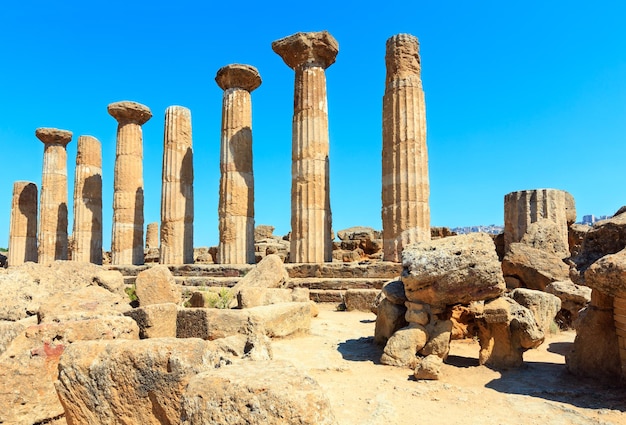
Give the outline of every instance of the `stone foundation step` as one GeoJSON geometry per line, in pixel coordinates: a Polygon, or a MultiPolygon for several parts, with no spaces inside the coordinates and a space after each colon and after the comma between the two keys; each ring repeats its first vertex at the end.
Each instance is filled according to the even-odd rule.
{"type": "MultiPolygon", "coordinates": [[[[333,263],[311,264],[284,264],[290,278],[321,278],[334,279],[338,278],[377,279],[385,279],[390,280],[400,275],[402,271],[402,265],[397,263],[376,261],[364,263],[333,263]]],[[[237,278],[245,276],[254,266],[250,265],[228,265],[206,264],[190,264],[188,265],[168,266],[174,276],[183,277],[226,277],[237,278]]],[[[124,277],[132,277],[157,264],[147,264],[139,266],[105,266],[109,269],[120,271],[124,277]]]]}

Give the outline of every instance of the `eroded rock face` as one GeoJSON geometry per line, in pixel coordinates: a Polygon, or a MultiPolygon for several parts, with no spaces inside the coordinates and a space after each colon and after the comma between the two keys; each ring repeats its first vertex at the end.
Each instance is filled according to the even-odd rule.
{"type": "Polygon", "coordinates": [[[107,424],[122,419],[127,423],[156,424],[170,423],[175,424],[180,423],[181,413],[181,398],[191,378],[199,373],[230,363],[234,356],[218,343],[194,339],[159,338],[128,342],[122,341],[92,341],[73,344],[65,351],[59,363],[57,388],[58,396],[64,408],[68,423],[79,424],[107,424]]]}
{"type": "Polygon", "coordinates": [[[182,397],[181,423],[185,425],[200,424],[231,424],[236,423],[256,425],[309,424],[336,424],[329,401],[315,380],[289,363],[281,361],[270,362],[247,362],[225,367],[197,375],[191,379],[182,397]]]}
{"type": "MultiPolygon", "coordinates": [[[[614,254],[626,248],[626,214],[622,212],[609,219],[600,221],[594,224],[592,228],[586,232],[581,246],[579,255],[573,258],[574,263],[581,274],[584,273],[589,266],[602,257],[609,254],[614,254]]],[[[574,283],[579,283],[575,279],[574,283]]]]}
{"type": "Polygon", "coordinates": [[[414,369],[418,363],[417,352],[423,349],[429,339],[428,331],[422,326],[412,323],[408,326],[398,330],[390,337],[386,344],[380,360],[382,364],[394,366],[406,367],[414,369]]]}
{"type": "Polygon", "coordinates": [[[403,305],[396,304],[384,298],[377,307],[377,316],[376,320],[374,342],[379,345],[385,345],[390,337],[399,329],[404,328],[408,324],[405,319],[406,307],[403,305]]]}
{"type": "Polygon", "coordinates": [[[545,292],[521,288],[517,288],[509,293],[509,296],[515,300],[519,304],[531,310],[540,328],[545,334],[549,333],[556,316],[561,308],[561,300],[556,296],[545,292]]]}
{"type": "Polygon", "coordinates": [[[285,268],[282,259],[277,255],[273,254],[265,257],[251,270],[231,288],[231,293],[236,295],[242,288],[249,287],[254,287],[277,288],[285,287],[289,279],[289,276],[285,268]]]}
{"type": "Polygon", "coordinates": [[[561,301],[561,310],[557,316],[557,322],[560,326],[569,328],[577,320],[580,310],[587,306],[591,299],[591,288],[575,284],[569,280],[558,282],[553,282],[547,285],[545,291],[558,297],[561,301]]]}
{"type": "Polygon", "coordinates": [[[544,340],[544,334],[536,321],[532,312],[527,308],[520,305],[509,297],[500,297],[496,299],[486,302],[482,316],[476,318],[479,328],[479,336],[481,349],[479,355],[479,363],[500,369],[519,367],[523,364],[523,352],[529,349],[538,347],[544,340]]]}
{"type": "Polygon", "coordinates": [[[521,243],[532,247],[555,255],[561,258],[569,257],[570,253],[568,243],[568,241],[563,238],[562,229],[557,223],[552,220],[546,219],[541,219],[530,224],[527,228],[526,232],[521,239],[521,243]]]}
{"type": "Polygon", "coordinates": [[[626,292],[626,248],[616,253],[607,255],[601,258],[588,267],[584,274],[584,280],[586,285],[603,293],[613,297],[621,293],[626,292]]]}
{"type": "Polygon", "coordinates": [[[411,245],[403,251],[403,263],[404,269],[401,280],[404,284],[407,300],[439,306],[458,304],[467,304],[472,301],[495,298],[505,291],[505,283],[492,239],[486,233],[472,233],[411,245]]]}
{"type": "Polygon", "coordinates": [[[511,243],[502,263],[502,270],[505,277],[513,277],[519,280],[521,285],[527,288],[544,291],[547,285],[552,282],[566,280],[569,275],[569,268],[558,255],[538,249],[523,243],[511,243]]]}

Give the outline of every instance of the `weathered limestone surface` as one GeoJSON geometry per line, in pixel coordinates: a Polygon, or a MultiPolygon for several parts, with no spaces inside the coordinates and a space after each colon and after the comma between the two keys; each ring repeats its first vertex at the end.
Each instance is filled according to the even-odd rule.
{"type": "Polygon", "coordinates": [[[181,295],[174,278],[169,269],[163,265],[157,265],[139,273],[136,279],[136,293],[140,306],[144,307],[155,304],[170,303],[178,304],[181,300],[181,295]]]}
{"type": "Polygon", "coordinates": [[[541,291],[524,288],[517,288],[510,292],[509,296],[515,300],[519,304],[529,309],[533,314],[538,325],[544,334],[548,334],[557,314],[561,308],[561,301],[557,296],[541,291]]]}
{"type": "Polygon", "coordinates": [[[202,373],[192,378],[182,398],[182,425],[203,424],[232,424],[237,423],[255,425],[280,425],[284,424],[317,425],[331,425],[336,424],[328,398],[315,380],[286,361],[273,361],[271,362],[243,362],[237,365],[220,368],[214,371],[202,373]]]}
{"type": "Polygon", "coordinates": [[[380,360],[382,364],[404,367],[408,367],[414,369],[417,365],[418,361],[417,356],[417,352],[423,348],[429,340],[429,336],[427,331],[422,325],[411,323],[408,326],[398,330],[389,338],[386,344],[380,360]]]}
{"type": "Polygon", "coordinates": [[[8,262],[9,266],[16,266],[28,261],[37,262],[37,187],[34,183],[23,181],[18,181],[14,183],[10,225],[8,262]]]}
{"type": "Polygon", "coordinates": [[[158,222],[152,222],[147,225],[146,234],[146,241],[145,248],[149,250],[152,249],[159,249],[159,226],[158,222]]]}
{"type": "Polygon", "coordinates": [[[427,241],[431,239],[430,224],[428,163],[426,140],[426,123],[424,93],[422,88],[419,43],[416,37],[408,34],[398,34],[388,39],[386,45],[386,65],[387,71],[385,93],[383,97],[382,201],[383,243],[383,258],[387,261],[401,262],[401,253],[404,247],[411,243],[427,241]]]}
{"type": "Polygon", "coordinates": [[[328,262],[332,260],[331,216],[329,182],[329,140],[325,69],[334,63],[339,49],[337,41],[326,31],[320,32],[298,33],[273,42],[272,48],[295,73],[293,129],[292,134],[292,206],[290,263],[317,263],[328,262]]]}
{"type": "Polygon", "coordinates": [[[219,232],[218,263],[223,264],[251,264],[255,263],[254,246],[254,183],[252,157],[252,125],[251,92],[260,86],[261,80],[257,69],[249,65],[234,64],[219,68],[215,79],[219,87],[224,90],[223,98],[220,165],[221,172],[219,200],[219,232]]]}
{"type": "Polygon", "coordinates": [[[180,106],[170,106],[165,111],[164,147],[162,175],[160,264],[188,264],[193,263],[193,221],[194,217],[193,164],[191,115],[190,109],[180,106]]]}
{"type": "Polygon", "coordinates": [[[141,339],[150,338],[155,338],[176,337],[177,307],[175,303],[163,303],[150,305],[133,309],[126,312],[125,315],[132,318],[137,324],[139,328],[139,336],[141,339]]]}
{"type": "Polygon", "coordinates": [[[402,255],[404,268],[402,279],[406,296],[409,301],[441,307],[458,303],[467,304],[471,302],[495,298],[505,291],[505,283],[492,239],[486,233],[474,233],[470,234],[455,236],[414,244],[404,250],[402,255]]]}
{"type": "Polygon", "coordinates": [[[568,246],[568,224],[574,223],[576,216],[575,204],[573,196],[565,191],[553,189],[537,189],[512,192],[504,196],[505,226],[504,233],[506,252],[511,243],[520,242],[524,236],[530,224],[541,219],[550,219],[557,224],[560,238],[565,246],[568,246]]]}
{"type": "Polygon", "coordinates": [[[143,154],[142,131],[141,126],[151,118],[152,114],[149,108],[138,103],[125,101],[108,104],[108,113],[118,121],[116,155],[114,177],[113,224],[111,248],[111,263],[115,265],[139,265],[144,263],[143,237],[144,214],[143,171],[143,154]]]}
{"type": "Polygon", "coordinates": [[[377,316],[376,320],[374,342],[378,345],[385,345],[390,337],[398,330],[408,325],[405,316],[407,309],[404,305],[396,304],[387,299],[383,299],[378,306],[377,311],[377,316]]]}
{"type": "Polygon", "coordinates": [[[66,260],[68,256],[68,218],[67,159],[66,145],[71,141],[72,133],[68,131],[51,128],[37,128],[35,135],[45,144],[42,176],[39,231],[38,262],[45,265],[49,264],[56,260],[66,260]]]}
{"type": "Polygon", "coordinates": [[[102,161],[101,144],[97,139],[91,136],[80,136],[78,140],[75,175],[74,192],[74,207],[73,242],[72,261],[89,262],[102,265],[102,161]]]}
{"type": "Polygon", "coordinates": [[[547,285],[552,282],[562,281],[568,278],[570,272],[568,266],[558,255],[538,249],[524,243],[513,243],[509,245],[508,250],[502,262],[502,272],[506,278],[513,277],[519,281],[523,286],[532,289],[544,291],[547,285]]]}

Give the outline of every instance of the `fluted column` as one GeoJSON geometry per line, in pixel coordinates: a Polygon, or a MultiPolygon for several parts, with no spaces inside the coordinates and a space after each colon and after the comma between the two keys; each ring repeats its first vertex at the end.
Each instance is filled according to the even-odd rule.
{"type": "Polygon", "coordinates": [[[166,109],[165,116],[164,143],[162,178],[160,260],[161,264],[188,264],[193,263],[193,226],[194,210],[193,187],[193,161],[191,115],[190,110],[181,106],[171,106],[166,109]]]}
{"type": "Polygon", "coordinates": [[[37,138],[44,143],[44,154],[41,189],[38,258],[38,263],[47,265],[56,260],[68,260],[68,217],[67,158],[66,145],[71,141],[72,133],[68,131],[51,128],[38,128],[35,133],[37,138]]]}
{"type": "Polygon", "coordinates": [[[114,174],[114,191],[111,253],[113,265],[139,265],[144,263],[143,240],[144,210],[143,175],[143,164],[142,125],[152,117],[149,107],[133,102],[124,101],[110,104],[108,108],[108,113],[118,121],[115,167],[114,174]]]}
{"type": "Polygon", "coordinates": [[[217,258],[219,264],[251,264],[255,262],[254,249],[254,183],[252,157],[252,125],[251,92],[260,86],[261,80],[257,69],[249,65],[231,64],[219,69],[215,79],[219,87],[224,89],[222,115],[220,168],[221,172],[218,213],[219,217],[219,242],[217,258]]]}
{"type": "Polygon", "coordinates": [[[428,158],[426,140],[426,122],[424,93],[422,87],[418,38],[408,34],[398,34],[388,39],[386,45],[386,85],[383,100],[382,198],[383,250],[383,260],[397,262],[401,261],[401,254],[404,247],[412,243],[430,240],[429,178],[428,173],[428,158]]]}
{"type": "Polygon", "coordinates": [[[319,263],[332,260],[331,215],[329,181],[329,137],[325,69],[334,63],[338,50],[338,43],[329,33],[325,32],[300,33],[272,42],[272,49],[280,56],[289,67],[295,70],[294,109],[292,133],[292,204],[290,262],[319,263]]]}
{"type": "Polygon", "coordinates": [[[72,237],[73,244],[72,261],[87,262],[102,265],[102,164],[101,143],[93,136],[80,136],[78,140],[75,175],[74,192],[74,220],[72,237]]]}
{"type": "Polygon", "coordinates": [[[573,223],[576,217],[575,202],[573,196],[566,191],[554,189],[537,189],[512,192],[506,195],[504,199],[504,231],[505,251],[508,251],[509,244],[521,241],[529,225],[541,219],[548,219],[554,221],[557,225],[560,237],[566,247],[568,244],[568,225],[573,223]]]}
{"type": "Polygon", "coordinates": [[[159,249],[159,222],[152,222],[147,225],[146,236],[146,240],[145,249],[159,249]]]}
{"type": "Polygon", "coordinates": [[[8,262],[8,266],[16,266],[28,261],[37,262],[37,187],[35,183],[23,181],[14,182],[10,224],[8,262]]]}

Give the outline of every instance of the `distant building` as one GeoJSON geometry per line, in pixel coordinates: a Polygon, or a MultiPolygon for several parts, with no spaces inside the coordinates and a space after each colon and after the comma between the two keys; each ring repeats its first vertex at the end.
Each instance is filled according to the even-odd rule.
{"type": "Polygon", "coordinates": [[[584,215],[582,219],[582,224],[592,225],[596,220],[594,215],[584,215]]]}

